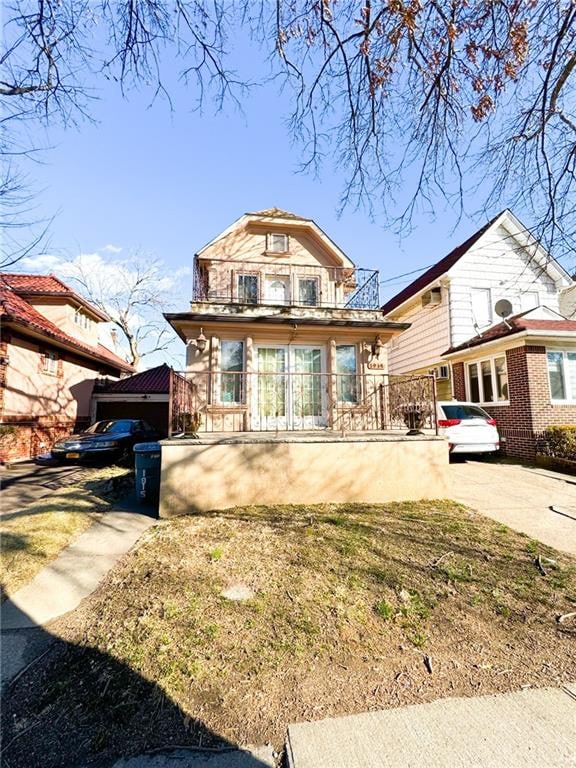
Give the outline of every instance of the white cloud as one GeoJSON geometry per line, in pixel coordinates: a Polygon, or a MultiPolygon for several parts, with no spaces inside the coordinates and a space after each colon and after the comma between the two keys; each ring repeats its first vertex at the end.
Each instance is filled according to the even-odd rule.
{"type": "Polygon", "coordinates": [[[108,244],[99,249],[100,250],[104,252],[115,254],[122,252],[123,248],[112,244],[108,244]]]}

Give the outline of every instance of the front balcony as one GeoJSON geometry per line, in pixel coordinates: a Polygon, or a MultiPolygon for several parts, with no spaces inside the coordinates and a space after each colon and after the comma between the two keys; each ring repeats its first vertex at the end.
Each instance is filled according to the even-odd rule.
{"type": "Polygon", "coordinates": [[[218,312],[224,307],[232,305],[244,313],[257,313],[259,307],[274,307],[299,309],[301,314],[309,313],[316,308],[324,308],[352,311],[379,310],[379,294],[378,271],[358,268],[327,267],[294,263],[245,261],[205,260],[196,258],[194,265],[193,304],[219,305],[218,312]]]}

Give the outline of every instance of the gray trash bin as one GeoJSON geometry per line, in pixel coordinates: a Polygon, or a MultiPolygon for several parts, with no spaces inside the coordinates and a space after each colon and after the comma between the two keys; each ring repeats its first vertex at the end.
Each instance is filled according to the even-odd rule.
{"type": "Polygon", "coordinates": [[[159,443],[154,442],[136,444],[133,449],[135,454],[136,493],[139,503],[147,505],[151,505],[157,508],[159,500],[161,459],[161,447],[159,443]]]}

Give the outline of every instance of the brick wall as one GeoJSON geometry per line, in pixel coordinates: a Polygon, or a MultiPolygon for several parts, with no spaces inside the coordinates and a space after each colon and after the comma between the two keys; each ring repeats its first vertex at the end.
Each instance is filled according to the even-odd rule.
{"type": "Polygon", "coordinates": [[[28,419],[19,418],[14,420],[5,419],[1,427],[6,433],[0,436],[0,463],[8,463],[32,458],[49,451],[55,441],[88,427],[88,419],[81,422],[56,421],[48,422],[37,419],[28,419]]]}
{"type": "MultiPolygon", "coordinates": [[[[508,376],[510,406],[492,404],[483,407],[497,420],[500,435],[506,438],[503,448],[507,455],[531,461],[535,459],[537,440],[547,426],[571,423],[576,423],[576,405],[558,405],[550,403],[550,396],[547,366],[546,348],[542,346],[526,345],[507,350],[506,357],[508,376]]],[[[462,368],[462,380],[464,376],[462,363],[462,368]]]]}
{"type": "Polygon", "coordinates": [[[465,401],[466,399],[465,375],[464,370],[464,363],[460,362],[452,364],[452,377],[454,398],[457,400],[465,401]]]}

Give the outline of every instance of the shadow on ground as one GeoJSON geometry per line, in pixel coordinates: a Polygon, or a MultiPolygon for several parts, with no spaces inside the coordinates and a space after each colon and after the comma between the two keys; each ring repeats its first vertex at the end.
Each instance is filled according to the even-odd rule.
{"type": "MultiPolygon", "coordinates": [[[[143,754],[166,754],[178,747],[178,764],[182,765],[182,753],[211,755],[232,753],[238,747],[207,728],[201,720],[188,717],[161,689],[109,655],[87,646],[64,642],[43,629],[37,628],[2,631],[2,670],[11,680],[3,685],[1,765],[7,768],[61,768],[73,766],[114,766],[120,759],[143,754]]],[[[232,763],[240,768],[266,768],[266,764],[246,751],[232,763]]]]}

